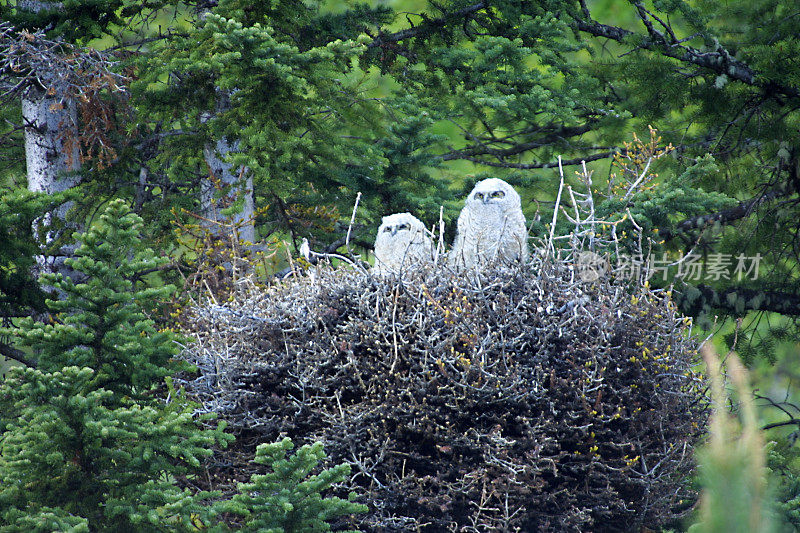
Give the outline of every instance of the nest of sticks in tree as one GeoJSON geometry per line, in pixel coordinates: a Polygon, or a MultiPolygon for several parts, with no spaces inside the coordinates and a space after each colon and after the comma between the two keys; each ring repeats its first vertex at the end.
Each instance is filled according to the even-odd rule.
{"type": "Polygon", "coordinates": [[[411,273],[401,279],[376,277],[357,268],[320,267],[270,287],[241,290],[232,302],[194,307],[190,321],[196,341],[185,356],[199,367],[199,377],[186,383],[191,395],[231,424],[238,438],[234,449],[211,470],[229,482],[248,476],[247,452],[257,444],[289,435],[297,445],[321,440],[332,464],[348,462],[353,472],[342,492],[355,491],[371,511],[338,525],[372,531],[627,531],[669,523],[690,509],[695,497],[687,482],[694,467],[692,451],[705,427],[707,412],[703,380],[692,371],[697,345],[687,333],[688,321],[679,315],[666,293],[627,284],[610,274],[582,282],[570,259],[544,259],[540,253],[526,266],[498,268],[467,277],[440,266],[411,273]]]}

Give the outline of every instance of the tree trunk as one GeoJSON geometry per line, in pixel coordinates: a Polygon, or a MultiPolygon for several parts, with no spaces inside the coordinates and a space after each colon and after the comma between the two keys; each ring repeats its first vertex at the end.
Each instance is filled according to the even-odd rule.
{"type": "Polygon", "coordinates": [[[147,167],[143,165],[140,169],[138,182],[136,187],[134,203],[134,211],[140,214],[144,205],[147,192],[147,187],[149,175],[149,172],[147,167]]]}
{"type": "Polygon", "coordinates": [[[204,157],[213,178],[204,182],[201,191],[201,204],[204,215],[208,218],[222,223],[223,227],[227,226],[238,228],[238,242],[247,242],[251,243],[255,242],[253,187],[253,181],[246,169],[239,171],[223,159],[228,155],[237,150],[236,142],[232,144],[226,139],[220,139],[214,145],[208,144],[204,150],[204,157]],[[242,205],[240,210],[227,217],[219,211],[240,200],[242,205]]]}
{"type": "MultiPolygon", "coordinates": [[[[60,80],[44,80],[53,84],[46,89],[30,88],[22,96],[22,113],[25,126],[25,144],[28,190],[50,194],[72,188],[80,182],[80,177],[76,173],[80,167],[78,120],[75,102],[66,93],[66,88],[60,80]]],[[[48,245],[59,238],[67,231],[78,229],[73,225],[66,224],[66,214],[72,205],[71,201],[47,214],[43,222],[49,226],[52,222],[64,229],[50,232],[43,238],[48,245]]],[[[42,272],[61,272],[68,276],[68,270],[64,264],[64,260],[74,249],[73,245],[60,249],[55,255],[47,257],[42,256],[37,260],[42,272]]]]}
{"type": "MultiPolygon", "coordinates": [[[[80,167],[78,116],[75,102],[68,94],[68,88],[65,81],[57,72],[46,73],[38,72],[39,80],[46,86],[42,87],[29,86],[23,94],[21,103],[25,135],[25,146],[28,190],[50,194],[67,190],[78,184],[81,179],[76,173],[80,167]]],[[[78,226],[66,223],[66,215],[73,203],[67,202],[44,216],[41,222],[47,227],[53,224],[60,229],[50,231],[41,238],[49,245],[63,236],[69,236],[78,226]]],[[[53,255],[37,257],[38,273],[58,272],[70,277],[74,272],[64,264],[64,259],[72,255],[76,247],[72,243],[61,246],[53,255]]],[[[59,10],[64,5],[60,2],[37,0],[18,0],[17,9],[34,13],[46,10],[59,10]]]]}
{"type": "Polygon", "coordinates": [[[63,5],[62,2],[58,2],[37,0],[19,0],[17,3],[17,8],[21,10],[30,11],[36,13],[44,10],[61,9],[63,5]]]}
{"type": "MultiPolygon", "coordinates": [[[[214,143],[208,142],[204,148],[204,157],[209,169],[210,179],[204,182],[201,188],[201,209],[205,217],[221,223],[219,229],[237,227],[238,241],[251,243],[255,242],[253,185],[252,176],[246,168],[234,168],[224,159],[230,154],[238,151],[238,142],[231,142],[223,136],[214,143]],[[230,206],[236,202],[241,202],[241,209],[229,216],[222,215],[221,210],[230,206]]],[[[220,90],[217,94],[216,115],[230,109],[230,94],[220,90]]],[[[212,119],[211,113],[205,113],[205,121],[212,119]]]]}

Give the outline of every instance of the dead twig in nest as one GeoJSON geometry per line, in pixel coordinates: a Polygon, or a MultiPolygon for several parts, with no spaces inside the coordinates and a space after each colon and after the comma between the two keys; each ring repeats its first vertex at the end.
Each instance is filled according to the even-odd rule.
{"type": "Polygon", "coordinates": [[[435,266],[400,279],[377,279],[358,269],[317,266],[313,281],[301,276],[243,294],[225,305],[204,304],[192,309],[192,332],[197,340],[184,355],[199,367],[199,375],[184,384],[205,411],[215,411],[232,425],[239,438],[227,466],[215,467],[216,476],[230,484],[246,473],[237,458],[250,447],[288,435],[298,443],[322,441],[332,463],[350,462],[354,475],[342,491],[356,490],[372,510],[344,525],[368,531],[398,531],[411,524],[426,524],[430,531],[565,531],[636,530],[642,526],[657,527],[683,513],[694,494],[685,482],[694,465],[690,453],[706,424],[707,410],[702,381],[692,370],[697,344],[685,333],[687,325],[665,293],[618,281],[612,273],[584,283],[577,278],[573,256],[553,257],[548,243],[526,266],[496,268],[476,276],[461,276],[435,266]]]}

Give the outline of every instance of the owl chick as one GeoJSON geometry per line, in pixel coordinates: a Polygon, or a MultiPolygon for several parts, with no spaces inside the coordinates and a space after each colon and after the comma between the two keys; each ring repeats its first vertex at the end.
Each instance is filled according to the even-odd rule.
{"type": "Polygon", "coordinates": [[[451,251],[448,256],[448,264],[454,269],[467,269],[480,268],[496,262],[525,261],[528,257],[527,233],[525,219],[521,209],[521,198],[512,186],[500,179],[490,178],[477,183],[465,201],[465,205],[460,214],[457,225],[457,234],[451,251]]]}
{"type": "Polygon", "coordinates": [[[426,228],[420,220],[408,213],[398,213],[384,217],[378,231],[374,247],[375,257],[375,271],[379,274],[396,274],[417,266],[432,263],[434,256],[434,247],[432,241],[426,234],[426,228]]]}

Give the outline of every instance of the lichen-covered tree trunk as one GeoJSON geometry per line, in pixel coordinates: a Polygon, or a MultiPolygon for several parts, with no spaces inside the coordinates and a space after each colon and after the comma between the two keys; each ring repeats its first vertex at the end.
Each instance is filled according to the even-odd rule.
{"type": "MultiPolygon", "coordinates": [[[[81,181],[77,172],[80,168],[78,121],[75,102],[67,94],[65,83],[55,77],[45,81],[49,86],[45,88],[29,88],[22,97],[22,113],[25,126],[25,146],[28,190],[50,194],[70,189],[81,181]]],[[[43,222],[48,226],[52,224],[58,229],[41,236],[47,244],[51,244],[62,236],[65,230],[72,226],[66,222],[66,215],[73,203],[67,202],[48,214],[43,222]]],[[[72,246],[62,246],[54,255],[40,256],[37,260],[41,271],[69,273],[63,261],[71,252],[72,246]]]]}
{"type": "Polygon", "coordinates": [[[209,169],[211,179],[204,182],[201,191],[201,205],[204,216],[212,220],[222,223],[221,228],[226,226],[237,229],[239,242],[245,241],[250,243],[255,242],[253,186],[252,176],[247,169],[236,169],[229,163],[225,159],[229,154],[237,150],[237,143],[232,143],[223,138],[218,140],[213,144],[207,144],[204,149],[204,157],[209,169]],[[240,208],[228,216],[222,214],[221,210],[235,203],[240,208]]]}
{"type": "Polygon", "coordinates": [[[38,13],[45,10],[58,9],[62,7],[62,2],[54,2],[35,0],[19,0],[17,4],[18,9],[38,13]]]}
{"type": "MultiPolygon", "coordinates": [[[[238,241],[253,243],[255,239],[253,187],[252,175],[246,168],[234,169],[232,165],[225,160],[230,153],[238,151],[238,142],[231,142],[223,135],[213,143],[207,143],[204,148],[204,158],[209,169],[210,179],[202,183],[200,194],[201,208],[204,216],[214,221],[221,223],[219,227],[235,228],[238,241]],[[234,204],[241,207],[229,216],[221,214],[221,210],[234,204]]],[[[216,116],[231,108],[229,91],[217,89],[216,96],[216,116]]],[[[200,20],[204,21],[211,10],[204,6],[198,13],[200,20]]],[[[205,113],[206,122],[214,117],[209,113],[205,113]]]]}

